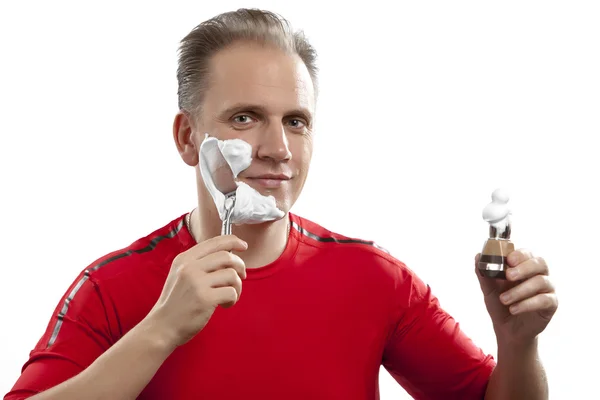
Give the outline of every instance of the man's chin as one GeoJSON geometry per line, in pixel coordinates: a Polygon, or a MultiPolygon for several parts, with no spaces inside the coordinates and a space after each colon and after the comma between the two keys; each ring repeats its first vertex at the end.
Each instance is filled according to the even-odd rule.
{"type": "Polygon", "coordinates": [[[278,200],[276,196],[276,205],[279,210],[283,212],[283,216],[278,219],[282,219],[286,218],[288,213],[289,213],[291,207],[288,200],[283,200],[279,199],[278,200]]]}

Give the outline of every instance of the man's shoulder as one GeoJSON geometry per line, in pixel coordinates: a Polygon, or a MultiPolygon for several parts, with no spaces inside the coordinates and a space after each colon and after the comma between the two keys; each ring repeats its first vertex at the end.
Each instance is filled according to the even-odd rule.
{"type": "Polygon", "coordinates": [[[404,263],[392,255],[388,250],[377,243],[376,241],[354,236],[346,235],[334,230],[329,229],[318,223],[307,218],[292,214],[292,228],[301,242],[312,247],[340,256],[354,258],[375,260],[380,262],[393,264],[401,267],[405,267],[404,263]]]}
{"type": "Polygon", "coordinates": [[[81,273],[96,282],[104,282],[109,281],[126,273],[138,275],[142,273],[144,268],[157,268],[168,267],[176,255],[185,249],[189,238],[185,236],[186,230],[184,222],[185,213],[148,234],[141,237],[126,246],[103,255],[89,264],[81,273]]]}
{"type": "Polygon", "coordinates": [[[344,274],[346,281],[352,277],[362,280],[365,284],[369,282],[380,289],[387,288],[390,295],[400,298],[415,296],[420,297],[424,296],[427,290],[427,286],[412,269],[389,251],[372,240],[345,235],[326,228],[319,224],[306,218],[292,215],[293,229],[300,242],[315,249],[314,253],[308,256],[311,262],[319,262],[328,268],[321,271],[332,271],[344,274]],[[319,261],[312,261],[312,256],[318,257],[319,261]],[[399,292],[408,296],[399,296],[399,292]]]}

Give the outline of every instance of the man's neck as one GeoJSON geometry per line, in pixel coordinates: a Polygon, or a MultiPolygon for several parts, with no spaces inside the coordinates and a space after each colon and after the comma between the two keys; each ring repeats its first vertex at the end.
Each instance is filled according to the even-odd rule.
{"type": "MultiPolygon", "coordinates": [[[[237,255],[245,262],[247,268],[258,268],[269,264],[276,260],[283,252],[287,244],[290,226],[289,215],[287,214],[280,220],[260,224],[238,225],[232,225],[232,234],[248,243],[248,249],[242,253],[233,252],[237,255]]],[[[205,211],[200,207],[193,210],[189,220],[191,227],[191,233],[195,240],[199,243],[216,236],[220,235],[221,222],[217,216],[205,211]]]]}

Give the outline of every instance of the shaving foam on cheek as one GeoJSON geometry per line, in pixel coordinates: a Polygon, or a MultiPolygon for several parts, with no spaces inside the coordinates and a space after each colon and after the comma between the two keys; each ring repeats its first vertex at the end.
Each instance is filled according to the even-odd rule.
{"type": "MultiPolygon", "coordinates": [[[[234,178],[251,165],[252,146],[241,139],[219,140],[206,134],[200,148],[200,171],[204,182],[215,204],[221,220],[225,219],[226,215],[225,204],[225,195],[216,188],[213,177],[215,172],[222,164],[223,157],[231,169],[234,178]]],[[[231,218],[232,224],[255,224],[275,220],[281,218],[286,214],[277,208],[274,196],[264,196],[245,183],[236,181],[236,199],[231,218]]]]}
{"type": "Polygon", "coordinates": [[[252,156],[251,158],[252,150],[251,145],[240,139],[231,139],[233,140],[218,141],[218,146],[223,156],[229,165],[234,176],[234,179],[238,177],[239,173],[248,168],[251,164],[252,156]]]}

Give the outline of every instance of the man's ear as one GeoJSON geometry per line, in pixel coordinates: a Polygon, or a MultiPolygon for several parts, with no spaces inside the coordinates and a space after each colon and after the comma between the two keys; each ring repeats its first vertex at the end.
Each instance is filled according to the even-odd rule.
{"type": "Polygon", "coordinates": [[[183,161],[190,166],[196,167],[199,161],[199,144],[194,143],[193,126],[193,122],[189,114],[184,111],[179,111],[175,117],[173,125],[173,137],[178,151],[183,161]]]}

